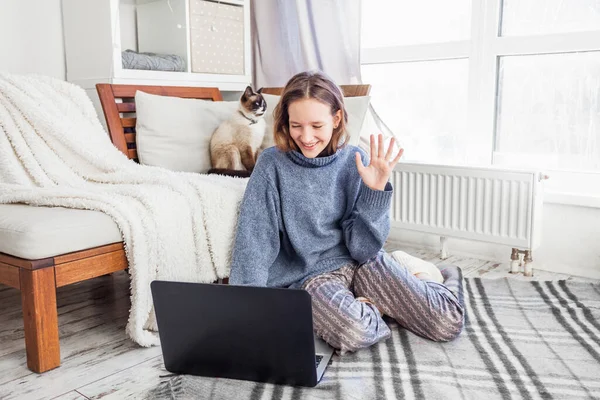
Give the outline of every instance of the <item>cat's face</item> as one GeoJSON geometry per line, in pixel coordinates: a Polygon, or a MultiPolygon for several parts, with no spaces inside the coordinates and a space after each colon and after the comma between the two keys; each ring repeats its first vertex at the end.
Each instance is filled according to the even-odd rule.
{"type": "Polygon", "coordinates": [[[250,86],[248,86],[242,96],[240,100],[241,104],[246,111],[248,113],[258,117],[262,116],[265,112],[267,106],[266,102],[261,94],[262,88],[255,92],[253,90],[250,86]]]}

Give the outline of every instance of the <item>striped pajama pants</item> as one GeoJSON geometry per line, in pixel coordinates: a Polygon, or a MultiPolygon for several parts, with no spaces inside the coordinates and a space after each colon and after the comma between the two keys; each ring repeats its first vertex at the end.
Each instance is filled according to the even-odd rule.
{"type": "Polygon", "coordinates": [[[454,266],[440,267],[444,280],[444,284],[418,279],[386,253],[382,252],[362,265],[348,264],[335,271],[315,276],[303,283],[302,288],[310,293],[313,306],[313,324],[316,334],[343,354],[352,351],[367,347],[390,336],[390,330],[384,321],[378,308],[386,315],[394,319],[403,327],[422,337],[436,341],[450,341],[460,334],[464,321],[464,311],[462,299],[462,276],[459,268],[454,266]],[[355,296],[368,298],[374,305],[356,300],[355,296]]]}

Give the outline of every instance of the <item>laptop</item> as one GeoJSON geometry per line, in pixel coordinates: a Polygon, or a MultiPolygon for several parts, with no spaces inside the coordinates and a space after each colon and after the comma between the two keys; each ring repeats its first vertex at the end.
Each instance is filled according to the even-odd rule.
{"type": "Polygon", "coordinates": [[[152,281],[151,286],[165,368],[172,373],[228,378],[300,386],[313,387],[319,382],[335,350],[313,334],[311,297],[308,292],[298,289],[269,288],[231,285],[152,281]]]}

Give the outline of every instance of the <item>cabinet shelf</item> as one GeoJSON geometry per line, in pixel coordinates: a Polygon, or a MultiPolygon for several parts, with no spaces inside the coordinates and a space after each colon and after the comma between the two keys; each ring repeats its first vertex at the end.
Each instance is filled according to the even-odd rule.
{"type": "Polygon", "coordinates": [[[248,0],[85,0],[63,0],[63,21],[65,33],[65,48],[67,67],[67,80],[83,87],[91,94],[97,83],[116,83],[173,86],[194,86],[217,87],[223,91],[241,91],[251,83],[250,9],[248,0]],[[123,68],[122,51],[127,49],[142,52],[169,54],[184,61],[185,72],[133,69],[123,68]],[[217,63],[230,66],[235,62],[236,68],[220,69],[232,73],[211,73],[218,70],[217,63]],[[200,51],[202,46],[213,46],[215,51],[200,51]],[[205,58],[214,55],[215,59],[212,69],[205,66],[214,62],[205,58]]]}

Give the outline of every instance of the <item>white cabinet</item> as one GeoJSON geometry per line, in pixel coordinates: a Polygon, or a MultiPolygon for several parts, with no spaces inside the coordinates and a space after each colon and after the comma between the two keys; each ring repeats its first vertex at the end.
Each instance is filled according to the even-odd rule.
{"type": "Polygon", "coordinates": [[[113,83],[150,85],[219,87],[222,91],[242,91],[251,81],[250,6],[247,0],[62,0],[67,72],[67,80],[92,91],[97,83],[113,83]],[[180,61],[183,71],[179,72],[156,70],[131,69],[123,67],[122,52],[128,49],[140,52],[159,53],[180,61]]]}

